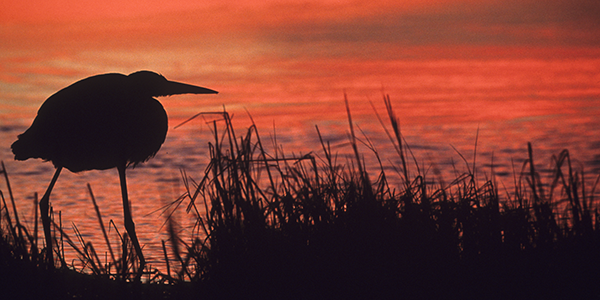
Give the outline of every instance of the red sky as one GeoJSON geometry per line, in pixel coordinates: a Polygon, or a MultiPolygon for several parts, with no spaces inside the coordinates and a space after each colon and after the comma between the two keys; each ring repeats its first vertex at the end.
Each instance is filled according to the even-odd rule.
{"type": "MultiPolygon", "coordinates": [[[[470,148],[481,121],[522,120],[542,115],[585,112],[588,119],[597,120],[598,102],[600,75],[600,0],[363,0],[232,0],[0,0],[0,126],[11,123],[29,125],[41,103],[59,89],[93,74],[112,72],[128,73],[142,69],[155,70],[170,79],[204,86],[220,91],[218,96],[187,98],[182,95],[163,102],[169,114],[184,119],[201,111],[221,111],[224,104],[240,120],[247,110],[256,120],[260,131],[275,127],[288,133],[277,136],[284,145],[287,141],[306,142],[295,133],[311,132],[317,123],[326,132],[348,130],[342,98],[347,91],[353,108],[353,120],[360,120],[359,110],[375,125],[369,100],[378,101],[382,88],[390,95],[405,124],[424,124],[423,136],[431,141],[450,142],[470,148]],[[464,120],[473,126],[454,132],[452,123],[464,120]],[[468,132],[464,137],[440,136],[468,132]]],[[[497,140],[489,136],[497,133],[500,147],[523,148],[520,138],[529,138],[537,133],[547,134],[538,140],[584,137],[592,142],[597,140],[597,128],[572,130],[570,123],[555,124],[539,118],[539,130],[524,128],[511,138],[491,122],[489,128],[482,128],[482,144],[492,147],[497,140]],[[556,125],[559,131],[545,130],[556,125]]],[[[12,162],[9,146],[17,133],[11,132],[11,136],[1,141],[0,158],[12,162]]],[[[79,186],[74,183],[69,192],[77,193],[79,186]]],[[[522,122],[507,125],[520,130],[522,122]]],[[[133,192],[149,189],[129,186],[133,192]]],[[[560,147],[571,147],[559,139],[560,147]]]]}
{"type": "Polygon", "coordinates": [[[500,47],[504,46],[533,47],[598,47],[600,43],[600,3],[596,0],[565,1],[555,0],[544,1],[526,0],[492,1],[392,1],[382,0],[368,1],[302,0],[286,1],[281,0],[237,1],[131,0],[127,1],[115,0],[92,1],[78,0],[2,0],[0,12],[0,35],[6,47],[29,45],[33,43],[67,45],[96,42],[106,45],[123,44],[137,39],[150,40],[152,44],[169,43],[173,41],[216,38],[223,39],[242,37],[261,40],[273,47],[289,47],[288,55],[294,55],[293,50],[313,52],[319,45],[329,49],[325,54],[334,55],[345,53],[367,54],[364,45],[378,45],[407,47],[424,46],[463,46],[500,47]]]}
{"type": "MultiPolygon", "coordinates": [[[[23,1],[3,1],[2,21],[17,22],[37,22],[44,23],[50,21],[83,20],[117,18],[128,18],[187,11],[199,13],[201,11],[219,14],[224,12],[228,14],[243,11],[249,15],[258,11],[266,18],[265,12],[281,10],[296,11],[302,10],[313,19],[325,16],[330,17],[334,15],[343,16],[363,15],[392,8],[406,11],[443,5],[453,1],[425,1],[421,0],[401,1],[377,0],[373,1],[305,0],[264,0],[254,1],[250,0],[228,1],[213,0],[203,1],[177,0],[168,1],[158,0],[132,0],[125,2],[117,0],[95,1],[61,0],[27,0],[23,1]]],[[[282,19],[296,19],[301,15],[294,15],[276,16],[282,19]]]]}
{"type": "MultiPolygon", "coordinates": [[[[394,79],[385,80],[385,69],[392,61],[465,58],[501,60],[507,58],[532,59],[600,58],[600,1],[596,0],[503,0],[482,1],[468,0],[429,1],[425,0],[399,1],[393,0],[350,1],[330,0],[260,0],[256,1],[116,0],[0,0],[0,97],[9,101],[29,101],[31,110],[56,90],[90,74],[116,71],[126,73],[141,69],[156,70],[175,80],[199,82],[216,89],[220,88],[238,97],[248,90],[246,83],[251,82],[263,93],[272,91],[273,99],[281,99],[282,91],[302,93],[301,85],[292,85],[295,79],[316,78],[322,83],[333,75],[349,86],[363,76],[380,76],[370,81],[389,85],[394,79]],[[315,68],[330,68],[318,74],[315,68]],[[345,74],[360,75],[353,79],[345,74]],[[188,78],[184,76],[198,76],[203,78],[188,78]]],[[[340,88],[332,92],[339,97],[340,88]]]]}

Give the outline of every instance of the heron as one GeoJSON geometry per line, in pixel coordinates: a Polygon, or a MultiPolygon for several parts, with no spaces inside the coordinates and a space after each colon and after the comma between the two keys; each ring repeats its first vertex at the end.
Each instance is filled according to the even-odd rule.
{"type": "Polygon", "coordinates": [[[39,158],[53,163],[55,172],[39,204],[47,248],[46,258],[50,268],[54,268],[49,210],[50,195],[63,167],[74,173],[89,170],[103,170],[117,168],[119,176],[123,205],[124,225],[134,247],[139,260],[138,279],[145,266],[145,260],[136,233],[128,197],[125,172],[127,167],[133,167],[152,158],[159,150],[165,140],[168,127],[168,119],[164,108],[155,97],[168,96],[180,94],[215,94],[219,92],[206,88],[168,80],[163,76],[151,71],[138,71],[128,75],[116,73],[101,74],[82,79],[60,90],[46,99],[39,109],[37,115],[28,129],[18,137],[11,147],[16,160],[22,161],[31,158],[39,158]]]}

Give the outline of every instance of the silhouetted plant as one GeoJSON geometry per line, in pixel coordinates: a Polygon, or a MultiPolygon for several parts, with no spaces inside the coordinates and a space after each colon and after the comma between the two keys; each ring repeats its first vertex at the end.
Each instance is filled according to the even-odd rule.
{"type": "MultiPolygon", "coordinates": [[[[187,204],[187,210],[197,221],[191,237],[180,236],[168,219],[169,240],[162,243],[167,270],[149,273],[145,282],[185,288],[190,280],[195,287],[189,295],[200,295],[207,299],[269,298],[288,299],[327,298],[383,298],[430,299],[434,298],[499,299],[579,298],[600,295],[600,225],[595,190],[598,181],[587,186],[582,168],[574,168],[567,149],[552,158],[552,175],[545,179],[537,172],[532,145],[528,144],[528,158],[514,173],[514,190],[499,193],[495,178],[478,179],[475,158],[471,164],[461,155],[467,170],[450,180],[434,173],[434,178],[422,173],[403,136],[388,96],[384,98],[392,130],[385,129],[399,156],[397,174],[388,174],[375,148],[366,137],[357,138],[348,108],[351,155],[342,164],[317,127],[322,149],[302,155],[289,156],[276,146],[273,153],[268,153],[254,124],[238,137],[226,112],[210,123],[213,139],[209,144],[210,163],[198,181],[183,173],[187,193],[176,201],[187,204]],[[379,170],[368,170],[363,158],[365,154],[375,156],[379,170]],[[395,176],[400,178],[400,184],[394,187],[389,180],[395,176]]],[[[108,239],[111,262],[102,264],[90,243],[81,240],[79,247],[63,233],[63,238],[80,253],[80,259],[91,273],[125,282],[132,280],[135,259],[130,258],[133,252],[125,236],[121,238],[121,255],[113,253],[108,239]]],[[[36,242],[9,217],[7,205],[3,202],[2,221],[14,224],[3,231],[3,243],[13,245],[17,254],[29,259],[45,252],[30,246],[36,242]]]]}
{"type": "MultiPolygon", "coordinates": [[[[555,170],[551,185],[544,185],[535,169],[531,145],[529,145],[529,158],[515,177],[515,193],[502,199],[492,178],[478,185],[474,166],[448,184],[436,183],[418,172],[411,177],[405,152],[409,152],[387,96],[386,105],[391,122],[401,163],[399,174],[405,181],[399,188],[390,186],[383,165],[376,177],[366,169],[354,132],[349,110],[350,136],[353,159],[344,165],[338,165],[328,143],[321,138],[322,154],[311,153],[299,156],[286,156],[278,147],[273,155],[266,152],[255,126],[251,126],[243,137],[237,138],[227,114],[211,124],[215,140],[209,145],[211,161],[201,181],[189,190],[189,203],[199,215],[198,224],[206,236],[202,243],[199,236],[189,249],[195,259],[197,273],[193,277],[208,295],[238,297],[251,295],[269,297],[301,298],[318,296],[329,297],[387,295],[391,292],[411,298],[437,297],[452,291],[458,296],[502,295],[520,298],[520,290],[552,294],[562,287],[572,293],[598,292],[597,288],[575,290],[557,282],[561,270],[581,267],[583,263],[568,266],[567,258],[582,250],[593,263],[599,263],[592,250],[599,247],[597,205],[583,186],[583,174],[572,171],[567,151],[554,158],[555,170]],[[574,248],[566,247],[572,236],[586,241],[574,248]],[[504,291],[505,286],[514,286],[516,290],[504,291]],[[224,122],[224,130],[218,131],[219,122],[224,122]],[[560,171],[568,164],[569,172],[560,171]],[[204,208],[195,207],[203,202],[204,208]],[[550,264],[552,272],[546,273],[550,264]]],[[[600,279],[595,272],[588,280],[600,279]]],[[[366,145],[377,156],[373,145],[366,145]]]]}

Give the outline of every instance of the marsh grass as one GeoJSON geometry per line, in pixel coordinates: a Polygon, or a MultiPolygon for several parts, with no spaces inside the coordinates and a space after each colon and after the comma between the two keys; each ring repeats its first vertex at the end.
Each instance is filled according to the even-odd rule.
{"type": "MultiPolygon", "coordinates": [[[[213,138],[209,145],[210,162],[203,174],[195,179],[183,173],[186,194],[175,201],[175,207],[185,204],[187,212],[197,220],[192,236],[180,236],[172,219],[166,221],[170,239],[163,242],[166,270],[148,272],[144,284],[129,284],[136,269],[134,254],[126,236],[121,236],[118,247],[111,247],[97,205],[96,210],[109,252],[100,260],[92,245],[78,236],[76,244],[61,230],[61,238],[79,253],[79,258],[92,278],[120,286],[121,295],[143,295],[159,298],[239,299],[243,298],[280,299],[372,299],[383,298],[406,299],[482,299],[599,298],[600,292],[600,219],[595,191],[598,181],[588,184],[582,168],[575,168],[567,149],[553,157],[551,177],[543,177],[537,170],[532,145],[528,145],[528,159],[514,171],[514,187],[500,192],[492,171],[491,178],[478,179],[475,155],[471,161],[461,156],[468,169],[450,180],[434,173],[433,179],[423,173],[405,141],[389,97],[384,97],[390,130],[378,116],[398,155],[400,163],[391,167],[397,172],[389,175],[375,147],[366,136],[358,136],[348,107],[350,157],[339,157],[317,129],[322,149],[303,155],[288,155],[272,140],[273,152],[269,153],[254,124],[238,137],[227,112],[220,113],[210,122],[213,138]],[[374,155],[380,170],[369,170],[365,161],[365,155],[374,155]],[[401,184],[393,186],[391,177],[399,177],[401,184]],[[157,293],[139,286],[168,290],[157,293]]],[[[23,264],[38,272],[45,249],[36,243],[37,230],[30,234],[21,224],[2,194],[2,264],[23,264]]],[[[64,260],[60,255],[61,270],[72,269],[64,260]]],[[[105,293],[104,288],[88,288],[97,293],[105,293]]]]}
{"type": "Polygon", "coordinates": [[[235,298],[251,295],[272,298],[374,298],[395,295],[399,297],[430,299],[439,297],[486,298],[533,298],[548,296],[600,295],[600,246],[598,204],[594,197],[598,180],[586,188],[583,171],[574,169],[567,149],[552,158],[553,170],[550,178],[542,178],[536,169],[532,146],[528,145],[528,158],[520,169],[515,171],[515,189],[502,198],[494,177],[483,180],[477,178],[475,156],[471,164],[463,157],[468,170],[451,180],[425,177],[402,137],[399,123],[388,96],[385,100],[391,130],[386,130],[401,160],[396,174],[386,174],[383,162],[367,137],[357,137],[348,107],[349,135],[352,159],[340,165],[328,142],[321,139],[321,152],[289,157],[275,145],[275,153],[268,153],[254,125],[242,137],[236,137],[228,115],[223,114],[221,131],[213,122],[214,141],[209,144],[211,161],[204,176],[189,191],[189,205],[198,215],[198,225],[206,237],[204,241],[197,239],[188,252],[194,256],[195,281],[204,288],[207,296],[235,298]],[[367,170],[364,155],[375,155],[380,167],[379,171],[367,170]],[[399,186],[391,186],[388,179],[398,175],[404,183],[399,186]]]}

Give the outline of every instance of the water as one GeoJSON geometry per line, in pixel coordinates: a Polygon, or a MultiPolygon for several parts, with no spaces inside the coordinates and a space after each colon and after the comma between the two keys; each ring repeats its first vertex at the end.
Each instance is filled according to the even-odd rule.
{"type": "MultiPolygon", "coordinates": [[[[406,140],[424,172],[433,176],[433,168],[439,168],[449,181],[455,177],[454,168],[463,171],[472,166],[475,148],[477,152],[475,163],[482,178],[490,175],[492,161],[498,181],[510,188],[514,171],[518,172],[527,156],[527,142],[533,143],[535,159],[542,170],[550,164],[550,156],[568,148],[578,168],[582,167],[593,180],[600,172],[600,59],[590,58],[543,59],[527,58],[483,59],[435,59],[357,60],[323,59],[316,61],[281,59],[267,63],[225,64],[217,60],[207,65],[203,57],[195,58],[185,51],[168,53],[167,58],[141,50],[124,56],[109,51],[98,54],[43,58],[43,68],[36,59],[22,60],[4,57],[3,61],[8,71],[0,80],[0,159],[5,161],[21,217],[33,229],[34,193],[43,194],[54,170],[51,163],[34,160],[19,162],[13,161],[10,145],[29,125],[43,100],[59,89],[79,79],[109,70],[129,73],[138,69],[154,69],[171,79],[199,85],[221,91],[217,96],[179,96],[160,99],[169,114],[170,127],[166,142],[154,159],[128,171],[128,187],[138,234],[149,263],[160,268],[162,259],[161,241],[168,239],[164,206],[172,202],[185,192],[181,172],[200,180],[208,160],[208,141],[212,141],[211,132],[205,122],[218,118],[214,116],[196,119],[175,130],[174,125],[199,112],[228,110],[240,137],[254,121],[268,150],[280,145],[286,153],[299,155],[311,152],[322,156],[315,125],[344,162],[351,150],[347,144],[348,123],[344,99],[346,93],[359,138],[371,141],[387,165],[397,164],[399,160],[374,112],[373,105],[389,128],[381,94],[389,94],[406,140]],[[140,57],[162,57],[156,61],[140,62],[140,57]],[[183,66],[179,57],[192,57],[183,66]],[[467,159],[465,163],[455,149],[467,159]]],[[[86,185],[91,185],[107,227],[110,219],[124,233],[119,184],[116,169],[73,174],[67,171],[62,173],[52,194],[51,203],[55,212],[61,211],[63,228],[74,238],[73,225],[103,254],[107,251],[86,185]]],[[[193,220],[181,207],[174,212],[184,238],[190,237],[193,220]]],[[[372,172],[377,171],[377,166],[368,147],[360,147],[372,172]]],[[[74,253],[67,251],[67,260],[75,259],[74,253]]],[[[416,173],[416,167],[412,164],[410,172],[416,173]]],[[[113,228],[110,236],[116,241],[113,228]]]]}

